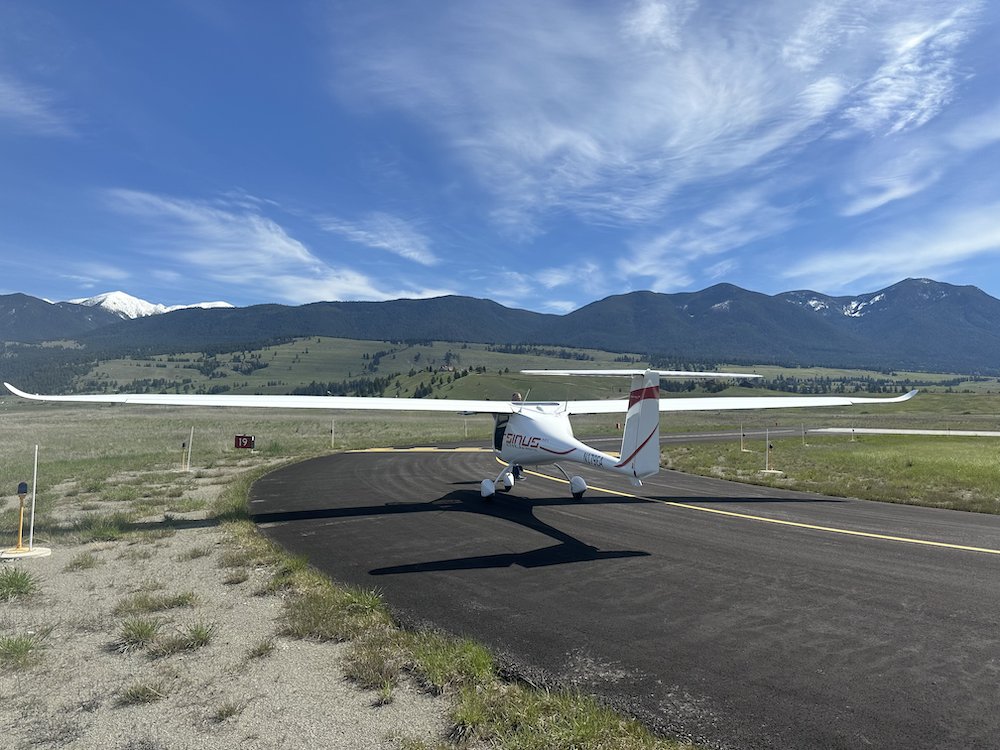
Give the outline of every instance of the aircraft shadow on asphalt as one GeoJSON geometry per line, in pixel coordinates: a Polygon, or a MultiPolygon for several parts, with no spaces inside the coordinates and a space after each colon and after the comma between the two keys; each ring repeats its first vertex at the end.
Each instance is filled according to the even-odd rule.
{"type": "Polygon", "coordinates": [[[566,498],[533,499],[500,497],[488,502],[483,500],[478,491],[455,490],[433,501],[349,507],[327,508],[255,514],[252,519],[256,524],[293,522],[310,520],[400,515],[429,512],[454,512],[471,513],[506,520],[554,539],[556,544],[530,551],[438,560],[373,569],[370,575],[386,575],[437,571],[497,568],[516,566],[529,568],[623,558],[649,556],[649,552],[630,550],[602,551],[537,518],[535,509],[541,507],[570,505],[643,503],[648,501],[637,498],[596,498],[579,501],[566,498]]]}

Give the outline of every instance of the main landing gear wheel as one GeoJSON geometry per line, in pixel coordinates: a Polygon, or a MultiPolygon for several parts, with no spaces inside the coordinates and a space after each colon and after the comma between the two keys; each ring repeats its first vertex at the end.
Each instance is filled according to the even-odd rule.
{"type": "Polygon", "coordinates": [[[481,495],[483,499],[491,500],[495,494],[496,490],[495,484],[492,480],[484,479],[481,483],[481,495]]]}
{"type": "Polygon", "coordinates": [[[570,480],[570,488],[573,498],[577,500],[581,499],[588,488],[584,479],[579,476],[573,476],[570,480]]]}

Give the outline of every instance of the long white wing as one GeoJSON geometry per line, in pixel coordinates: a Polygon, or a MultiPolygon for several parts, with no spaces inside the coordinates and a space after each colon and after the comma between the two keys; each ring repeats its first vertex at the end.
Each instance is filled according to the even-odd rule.
{"type": "Polygon", "coordinates": [[[430,411],[460,413],[483,413],[496,414],[513,413],[517,407],[511,402],[483,400],[457,400],[369,397],[271,395],[135,394],[93,395],[43,395],[26,393],[5,382],[5,387],[12,393],[25,399],[64,402],[153,405],[234,407],[260,407],[302,409],[408,411],[430,411]]]}
{"type": "MultiPolygon", "coordinates": [[[[501,401],[479,400],[276,395],[130,394],[98,395],[42,395],[26,393],[5,382],[5,386],[13,395],[32,400],[62,402],[219,407],[257,407],[301,409],[407,411],[426,411],[463,413],[510,414],[525,407],[540,406],[547,411],[564,411],[569,414],[625,413],[629,409],[626,399],[555,402],[538,405],[501,401]]],[[[660,398],[659,405],[660,412],[770,409],[900,403],[914,397],[918,391],[914,390],[899,397],[883,398],[840,396],[796,396],[660,398]]]]}
{"type": "MultiPolygon", "coordinates": [[[[661,412],[772,409],[841,406],[851,406],[861,404],[890,404],[904,402],[914,397],[918,391],[913,390],[899,397],[879,398],[843,396],[780,396],[659,398],[659,408],[661,412]]],[[[574,414],[625,413],[628,409],[628,401],[623,399],[611,400],[573,401],[567,402],[567,413],[574,414]]]]}

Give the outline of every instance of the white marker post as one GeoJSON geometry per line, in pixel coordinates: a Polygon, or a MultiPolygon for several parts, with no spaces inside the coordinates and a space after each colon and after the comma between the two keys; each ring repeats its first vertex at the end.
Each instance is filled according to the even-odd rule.
{"type": "Polygon", "coordinates": [[[32,489],[31,510],[29,526],[29,550],[33,549],[33,533],[35,510],[36,493],[38,470],[38,451],[39,447],[36,443],[34,455],[33,478],[32,489]]]}
{"type": "Polygon", "coordinates": [[[779,476],[785,474],[782,471],[771,468],[769,462],[769,455],[771,447],[769,437],[769,428],[765,428],[765,469],[759,473],[774,476],[779,476]]]}
{"type": "Polygon", "coordinates": [[[193,443],[194,426],[192,426],[190,433],[190,437],[188,443],[188,448],[186,464],[186,470],[190,472],[191,468],[191,459],[193,443]]]}

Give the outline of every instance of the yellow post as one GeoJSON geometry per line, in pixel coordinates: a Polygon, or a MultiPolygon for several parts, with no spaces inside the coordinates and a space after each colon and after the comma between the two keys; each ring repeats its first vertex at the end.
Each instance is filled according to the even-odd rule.
{"type": "Polygon", "coordinates": [[[24,549],[23,544],[23,519],[25,498],[26,494],[19,494],[20,501],[19,522],[17,542],[15,549],[15,551],[20,551],[24,549]]]}

